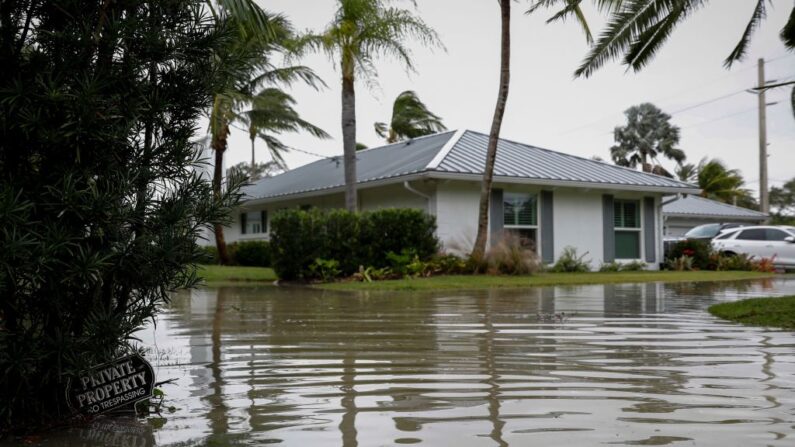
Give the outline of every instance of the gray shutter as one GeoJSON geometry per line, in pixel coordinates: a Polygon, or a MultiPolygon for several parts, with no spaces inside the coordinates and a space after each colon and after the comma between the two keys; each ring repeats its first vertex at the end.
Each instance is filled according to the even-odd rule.
{"type": "Polygon", "coordinates": [[[614,197],[606,193],[603,197],[603,237],[604,251],[603,262],[613,262],[615,259],[615,242],[614,219],[614,197]]]}
{"type": "Polygon", "coordinates": [[[543,190],[540,196],[541,215],[540,230],[540,242],[542,258],[542,262],[549,263],[554,262],[555,253],[554,242],[554,226],[553,203],[553,191],[543,190]]]}
{"type": "Polygon", "coordinates": [[[267,211],[263,210],[262,210],[260,214],[261,224],[261,232],[266,234],[267,230],[267,211]]]}
{"type": "Polygon", "coordinates": [[[241,234],[246,234],[247,219],[247,215],[246,213],[242,213],[240,214],[241,228],[241,234]]]}
{"type": "Polygon", "coordinates": [[[489,226],[492,243],[499,237],[504,225],[504,214],[503,191],[502,189],[492,189],[490,201],[490,213],[489,226]]]}
{"type": "Polygon", "coordinates": [[[643,232],[644,236],[645,258],[646,262],[652,263],[656,261],[656,246],[655,239],[656,229],[655,208],[654,197],[644,197],[644,223],[643,232]]]}

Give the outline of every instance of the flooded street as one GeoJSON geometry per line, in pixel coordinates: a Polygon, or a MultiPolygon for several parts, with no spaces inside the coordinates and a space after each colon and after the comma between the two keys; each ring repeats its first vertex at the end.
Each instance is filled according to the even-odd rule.
{"type": "Polygon", "coordinates": [[[672,445],[727,446],[795,446],[795,333],[738,326],[712,317],[704,310],[711,304],[754,296],[795,294],[795,278],[727,283],[630,284],[465,292],[356,294],[254,286],[211,288],[182,293],[143,336],[159,380],[177,379],[162,387],[173,412],[132,421],[103,419],[94,424],[52,435],[44,445],[209,446],[278,444],[293,446],[372,446],[414,444],[434,446],[672,445]]]}

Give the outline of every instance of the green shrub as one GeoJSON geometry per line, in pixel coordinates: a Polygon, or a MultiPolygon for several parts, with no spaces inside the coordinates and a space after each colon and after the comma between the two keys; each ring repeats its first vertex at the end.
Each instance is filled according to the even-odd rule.
{"type": "MultiPolygon", "coordinates": [[[[410,253],[419,261],[428,261],[438,251],[438,242],[435,236],[435,218],[419,210],[409,209],[388,209],[371,212],[353,213],[344,210],[322,211],[315,209],[307,211],[287,210],[276,213],[271,222],[271,258],[274,270],[282,280],[308,280],[319,279],[317,268],[313,271],[309,268],[318,259],[337,261],[341,276],[349,276],[360,272],[360,268],[370,267],[380,269],[393,266],[394,260],[390,260],[389,253],[396,254],[410,253]]],[[[412,268],[415,272],[420,268],[416,263],[412,268]]],[[[410,259],[406,266],[413,263],[414,259],[410,259]]]]}
{"type": "Polygon", "coordinates": [[[340,263],[336,260],[332,259],[328,259],[316,258],[309,268],[310,271],[314,277],[327,282],[336,278],[340,275],[341,271],[339,268],[340,263]]]}
{"type": "Polygon", "coordinates": [[[563,249],[562,254],[551,268],[550,271],[557,273],[561,273],[565,272],[576,273],[586,272],[590,271],[590,261],[585,261],[584,259],[588,254],[588,252],[578,256],[576,247],[568,246],[563,249]]]}
{"type": "Polygon", "coordinates": [[[690,256],[686,255],[682,255],[676,258],[669,258],[666,263],[666,268],[676,271],[689,271],[693,270],[694,259],[690,256]]]}
{"type": "Polygon", "coordinates": [[[202,254],[202,259],[200,262],[204,264],[219,264],[218,252],[216,246],[203,246],[199,248],[201,248],[202,254]]]}
{"type": "Polygon", "coordinates": [[[245,241],[233,243],[228,245],[228,252],[233,265],[261,267],[270,267],[271,263],[271,254],[270,243],[266,241],[245,241]]]}
{"type": "Polygon", "coordinates": [[[687,256],[693,259],[692,263],[694,268],[702,270],[713,270],[717,267],[715,264],[715,259],[712,248],[709,241],[689,239],[677,242],[671,249],[669,253],[669,259],[677,259],[683,256],[687,256]]]}
{"type": "Polygon", "coordinates": [[[626,272],[627,271],[640,271],[645,270],[647,264],[642,261],[632,261],[625,263],[621,264],[620,271],[626,272]]]}
{"type": "Polygon", "coordinates": [[[602,263],[599,269],[599,272],[620,272],[621,270],[622,264],[618,262],[614,261],[612,262],[606,263],[602,263]]]}
{"type": "Polygon", "coordinates": [[[491,274],[501,274],[512,275],[533,274],[538,272],[541,267],[541,263],[535,252],[523,244],[520,238],[515,234],[508,232],[504,232],[501,238],[486,251],[483,259],[470,259],[469,261],[475,271],[484,272],[491,274]]]}

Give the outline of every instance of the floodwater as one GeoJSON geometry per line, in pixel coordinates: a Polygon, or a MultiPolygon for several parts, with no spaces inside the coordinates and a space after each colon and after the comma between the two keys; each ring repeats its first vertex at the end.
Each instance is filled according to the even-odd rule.
{"type": "Polygon", "coordinates": [[[172,411],[137,419],[102,418],[90,425],[45,436],[44,446],[210,446],[275,444],[291,446],[370,446],[414,444],[436,446],[577,446],[602,445],[795,446],[795,333],[739,326],[713,318],[705,310],[710,304],[754,296],[795,294],[795,278],[727,283],[629,284],[467,292],[351,294],[267,287],[208,288],[182,293],[143,336],[159,380],[176,379],[175,383],[162,386],[172,411]]]}

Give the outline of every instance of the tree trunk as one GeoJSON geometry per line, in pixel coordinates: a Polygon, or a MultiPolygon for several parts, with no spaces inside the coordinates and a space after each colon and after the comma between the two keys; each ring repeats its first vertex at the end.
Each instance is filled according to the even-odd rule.
{"type": "MultiPolygon", "coordinates": [[[[213,193],[216,201],[220,201],[222,194],[223,168],[223,161],[224,153],[227,147],[227,139],[229,132],[228,125],[222,130],[220,135],[214,136],[212,143],[212,147],[215,155],[213,183],[212,181],[213,193]]],[[[214,233],[219,262],[222,266],[229,264],[229,259],[223,231],[223,225],[214,224],[214,233]]]]}
{"type": "Polygon", "coordinates": [[[481,187],[477,237],[471,255],[474,259],[482,257],[485,251],[488,234],[488,217],[493,176],[493,172],[502,121],[508,98],[510,78],[510,4],[511,0],[500,0],[501,18],[501,57],[500,82],[497,100],[490,133],[483,179],[481,187]]]}
{"type": "Polygon", "coordinates": [[[252,174],[253,176],[254,169],[256,164],[255,161],[255,138],[251,138],[251,162],[252,174]]]}
{"type": "Polygon", "coordinates": [[[352,70],[350,74],[346,75],[346,67],[343,63],[342,101],[342,126],[344,157],[345,195],[346,208],[350,211],[356,211],[358,207],[357,202],[357,197],[356,182],[357,178],[356,169],[356,128],[355,99],[354,80],[352,70]]]}

